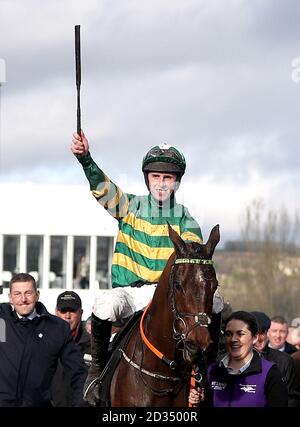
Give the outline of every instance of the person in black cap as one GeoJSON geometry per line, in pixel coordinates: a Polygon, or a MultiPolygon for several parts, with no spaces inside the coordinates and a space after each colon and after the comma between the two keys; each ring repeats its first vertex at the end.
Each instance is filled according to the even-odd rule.
{"type": "Polygon", "coordinates": [[[268,343],[268,338],[267,334],[268,330],[270,327],[271,323],[270,319],[264,312],[254,311],[250,313],[255,316],[258,326],[259,335],[258,333],[258,339],[255,345],[255,348],[260,352],[264,351],[265,350],[268,343]]]}
{"type": "MultiPolygon", "coordinates": [[[[76,293],[72,291],[65,291],[58,296],[56,306],[56,315],[67,322],[68,322],[73,338],[81,353],[86,366],[89,367],[91,359],[91,348],[90,335],[86,332],[83,321],[82,323],[82,304],[80,296],[76,293]]],[[[62,365],[58,364],[57,370],[53,380],[51,389],[53,406],[58,407],[67,407],[71,406],[72,389],[70,379],[63,369],[62,365]]]]}
{"type": "Polygon", "coordinates": [[[258,326],[258,339],[254,346],[257,351],[261,354],[261,356],[270,361],[276,363],[282,375],[283,379],[287,386],[288,392],[288,406],[293,407],[300,407],[300,393],[293,361],[290,355],[286,353],[269,347],[268,331],[271,324],[270,318],[263,312],[254,311],[250,313],[255,316],[258,326]]]}
{"type": "Polygon", "coordinates": [[[65,291],[58,296],[56,306],[56,315],[69,323],[72,335],[75,337],[78,335],[78,330],[80,326],[83,311],[82,308],[82,304],[81,299],[78,294],[72,291],[65,291]]]}

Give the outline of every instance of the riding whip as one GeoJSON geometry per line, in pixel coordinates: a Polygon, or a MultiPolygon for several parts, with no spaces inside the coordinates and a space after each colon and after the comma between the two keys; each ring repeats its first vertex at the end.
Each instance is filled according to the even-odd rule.
{"type": "Polygon", "coordinates": [[[80,97],[81,75],[81,58],[80,37],[80,25],[76,25],[75,28],[75,56],[76,72],[76,76],[77,98],[77,132],[81,137],[81,116],[80,101],[80,97]]]}

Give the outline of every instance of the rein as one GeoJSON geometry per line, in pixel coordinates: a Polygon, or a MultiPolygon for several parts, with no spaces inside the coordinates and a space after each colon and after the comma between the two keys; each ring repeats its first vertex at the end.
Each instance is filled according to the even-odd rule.
{"type": "Polygon", "coordinates": [[[149,341],[145,335],[143,328],[143,320],[152,302],[152,299],[145,309],[141,318],[140,323],[140,333],[143,341],[150,350],[159,358],[170,367],[171,370],[175,369],[175,361],[170,360],[165,356],[149,341]]]}

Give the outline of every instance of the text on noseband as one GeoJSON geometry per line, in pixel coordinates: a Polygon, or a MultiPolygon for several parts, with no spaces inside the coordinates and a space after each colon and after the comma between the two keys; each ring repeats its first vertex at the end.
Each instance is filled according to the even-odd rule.
{"type": "Polygon", "coordinates": [[[184,258],[179,258],[175,260],[174,264],[200,264],[204,265],[206,264],[211,265],[213,264],[213,260],[202,259],[184,258]]]}

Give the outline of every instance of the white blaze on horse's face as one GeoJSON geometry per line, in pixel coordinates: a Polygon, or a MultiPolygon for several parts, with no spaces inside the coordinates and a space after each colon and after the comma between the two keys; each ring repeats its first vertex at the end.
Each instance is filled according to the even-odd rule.
{"type": "Polygon", "coordinates": [[[151,193],[155,200],[162,203],[169,199],[174,191],[175,190],[177,177],[175,173],[171,173],[149,172],[148,175],[149,189],[151,193]]]}

